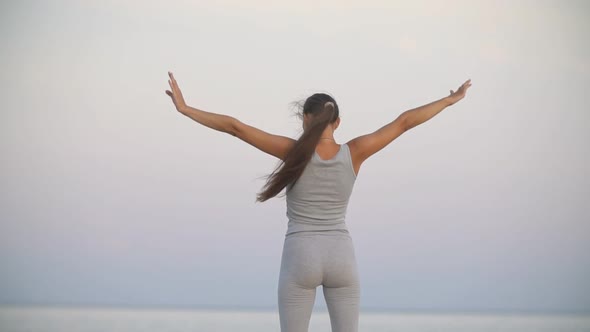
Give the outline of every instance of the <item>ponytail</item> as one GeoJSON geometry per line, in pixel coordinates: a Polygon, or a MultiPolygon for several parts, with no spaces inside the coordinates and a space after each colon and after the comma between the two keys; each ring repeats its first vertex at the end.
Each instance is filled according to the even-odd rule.
{"type": "Polygon", "coordinates": [[[283,162],[279,164],[275,170],[267,177],[267,182],[260,193],[257,196],[257,201],[263,202],[277,195],[286,187],[291,183],[295,184],[303,172],[306,166],[311,159],[322,134],[329,123],[333,123],[338,117],[338,110],[334,101],[326,101],[318,107],[312,105],[318,102],[312,98],[320,96],[327,96],[323,94],[315,94],[307,100],[304,106],[303,113],[306,114],[310,113],[314,114],[309,125],[296,142],[293,147],[287,154],[283,162]]]}

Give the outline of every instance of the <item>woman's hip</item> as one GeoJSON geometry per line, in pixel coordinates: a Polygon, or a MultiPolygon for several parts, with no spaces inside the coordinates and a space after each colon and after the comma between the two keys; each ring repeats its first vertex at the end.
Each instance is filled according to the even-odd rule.
{"type": "Polygon", "coordinates": [[[286,237],[283,248],[280,277],[281,283],[290,282],[306,288],[312,288],[321,284],[327,287],[341,287],[358,284],[357,264],[353,242],[349,234],[340,232],[333,232],[302,232],[294,233],[286,237]]]}

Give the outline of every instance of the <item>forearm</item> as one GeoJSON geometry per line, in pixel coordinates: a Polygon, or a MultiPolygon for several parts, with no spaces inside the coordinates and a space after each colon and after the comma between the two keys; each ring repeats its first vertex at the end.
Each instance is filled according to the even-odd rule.
{"type": "Polygon", "coordinates": [[[189,117],[195,121],[203,125],[212,129],[234,135],[233,131],[235,118],[225,115],[208,112],[191,107],[187,105],[181,112],[183,114],[189,117]]]}
{"type": "Polygon", "coordinates": [[[447,98],[449,97],[445,97],[430,103],[404,112],[401,116],[404,117],[405,128],[406,130],[410,129],[427,121],[439,113],[444,109],[453,103],[447,98]]]}

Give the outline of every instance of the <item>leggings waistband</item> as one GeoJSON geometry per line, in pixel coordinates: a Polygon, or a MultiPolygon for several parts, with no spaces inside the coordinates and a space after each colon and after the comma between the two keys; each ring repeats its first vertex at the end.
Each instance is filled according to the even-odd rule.
{"type": "Polygon", "coordinates": [[[325,230],[303,231],[298,231],[286,234],[285,238],[293,237],[306,236],[344,236],[350,238],[350,234],[348,230],[344,229],[337,229],[335,230],[325,230]]]}

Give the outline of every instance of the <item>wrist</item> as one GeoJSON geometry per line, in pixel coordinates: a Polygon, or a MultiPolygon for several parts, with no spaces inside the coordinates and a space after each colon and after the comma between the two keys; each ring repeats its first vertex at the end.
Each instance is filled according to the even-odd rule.
{"type": "Polygon", "coordinates": [[[442,98],[442,100],[446,108],[447,107],[452,105],[456,102],[449,96],[445,96],[447,97],[442,98]]]}
{"type": "Polygon", "coordinates": [[[189,110],[189,106],[185,105],[181,106],[178,109],[179,112],[186,115],[187,114],[189,110]]]}

